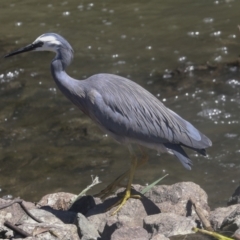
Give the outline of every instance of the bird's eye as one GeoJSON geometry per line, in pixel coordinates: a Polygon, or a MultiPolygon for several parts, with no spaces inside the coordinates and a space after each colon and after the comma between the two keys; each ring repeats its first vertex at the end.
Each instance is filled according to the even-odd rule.
{"type": "Polygon", "coordinates": [[[38,47],[42,47],[44,43],[40,41],[36,43],[35,46],[38,47]]]}

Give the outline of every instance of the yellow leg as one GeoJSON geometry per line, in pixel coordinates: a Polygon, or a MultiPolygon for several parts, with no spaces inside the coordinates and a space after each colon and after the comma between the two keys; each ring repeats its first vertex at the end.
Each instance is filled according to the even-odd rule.
{"type": "Polygon", "coordinates": [[[131,166],[129,174],[129,178],[125,193],[122,199],[120,199],[117,203],[110,207],[112,208],[118,205],[119,205],[116,210],[112,213],[112,215],[116,214],[123,206],[129,198],[141,198],[141,196],[139,195],[131,195],[131,185],[133,180],[134,174],[138,164],[137,158],[134,154],[132,157],[131,166]]]}
{"type": "MultiPolygon", "coordinates": [[[[114,193],[114,191],[117,187],[121,187],[120,182],[129,175],[130,171],[130,169],[128,170],[119,176],[110,184],[107,187],[97,194],[94,195],[94,197],[101,197],[99,198],[104,199],[113,193],[114,193]]],[[[141,160],[139,163],[137,160],[137,164],[136,168],[137,168],[143,165],[148,161],[148,157],[143,148],[141,146],[140,148],[142,155],[141,160]]],[[[135,157],[135,156],[132,149],[130,147],[129,150],[131,154],[132,158],[135,157]]]]}
{"type": "Polygon", "coordinates": [[[101,197],[99,198],[104,199],[113,193],[114,193],[114,191],[119,185],[120,187],[120,183],[128,174],[129,176],[129,170],[128,170],[122,174],[118,177],[110,184],[100,192],[94,195],[94,197],[101,197]]]}

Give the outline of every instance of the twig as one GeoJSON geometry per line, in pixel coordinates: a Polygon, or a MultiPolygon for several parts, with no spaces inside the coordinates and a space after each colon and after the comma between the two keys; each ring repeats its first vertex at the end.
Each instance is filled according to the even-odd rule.
{"type": "Polygon", "coordinates": [[[195,209],[195,211],[197,214],[205,229],[210,231],[214,231],[209,221],[204,215],[202,210],[191,197],[190,200],[195,209]]]}
{"type": "Polygon", "coordinates": [[[92,183],[88,186],[74,199],[72,201],[68,209],[70,209],[76,201],[82,197],[86,192],[94,186],[102,182],[100,181],[98,176],[97,175],[94,179],[93,176],[94,175],[91,175],[92,179],[92,183]]]}
{"type": "Polygon", "coordinates": [[[8,207],[14,204],[15,203],[19,203],[23,201],[20,199],[14,199],[14,200],[8,203],[0,205],[0,210],[8,207]]]}
{"type": "Polygon", "coordinates": [[[28,209],[27,209],[23,203],[23,202],[18,203],[20,204],[20,205],[27,215],[37,222],[40,223],[42,223],[42,221],[38,219],[30,213],[28,209]]]}
{"type": "Polygon", "coordinates": [[[18,227],[14,225],[8,221],[5,221],[4,224],[5,226],[11,229],[19,234],[24,237],[27,237],[32,236],[32,235],[26,232],[18,227]]]}
{"type": "Polygon", "coordinates": [[[228,237],[218,234],[218,233],[205,230],[196,228],[193,228],[193,231],[198,232],[212,236],[219,240],[233,240],[235,239],[229,238],[228,237]]]}
{"type": "Polygon", "coordinates": [[[25,206],[23,203],[23,200],[18,198],[16,199],[15,199],[12,201],[8,203],[0,205],[0,210],[8,207],[16,203],[18,203],[27,215],[37,222],[40,223],[42,223],[42,221],[33,216],[25,206]]]}

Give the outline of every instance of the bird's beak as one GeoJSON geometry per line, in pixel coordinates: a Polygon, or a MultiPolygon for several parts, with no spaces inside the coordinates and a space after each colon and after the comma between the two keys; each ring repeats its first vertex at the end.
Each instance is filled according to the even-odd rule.
{"type": "Polygon", "coordinates": [[[43,44],[40,42],[36,43],[33,43],[26,46],[10,53],[4,56],[4,58],[5,58],[15,55],[25,52],[31,51],[37,48],[37,47],[41,47],[43,44]]]}

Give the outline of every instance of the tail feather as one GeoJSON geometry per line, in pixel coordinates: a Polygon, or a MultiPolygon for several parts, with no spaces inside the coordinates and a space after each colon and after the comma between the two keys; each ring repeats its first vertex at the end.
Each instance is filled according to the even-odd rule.
{"type": "MultiPolygon", "coordinates": [[[[203,134],[197,129],[189,122],[185,120],[176,113],[172,111],[169,108],[169,110],[171,113],[175,118],[179,124],[181,126],[182,126],[181,130],[181,134],[178,139],[181,144],[187,147],[191,148],[196,151],[199,151],[196,149],[200,149],[201,150],[209,147],[212,146],[212,143],[210,139],[203,134]],[[183,134],[184,132],[185,134],[185,135],[183,134]]],[[[207,154],[203,154],[201,155],[205,155],[207,154]]]]}
{"type": "Polygon", "coordinates": [[[197,152],[202,155],[204,156],[208,155],[206,153],[206,149],[199,149],[192,147],[182,144],[182,146],[186,147],[197,152]]]}
{"type": "Polygon", "coordinates": [[[180,145],[176,144],[165,143],[164,146],[169,149],[170,149],[173,154],[179,159],[182,164],[186,169],[191,170],[191,167],[193,164],[189,157],[188,156],[180,145]]]}

